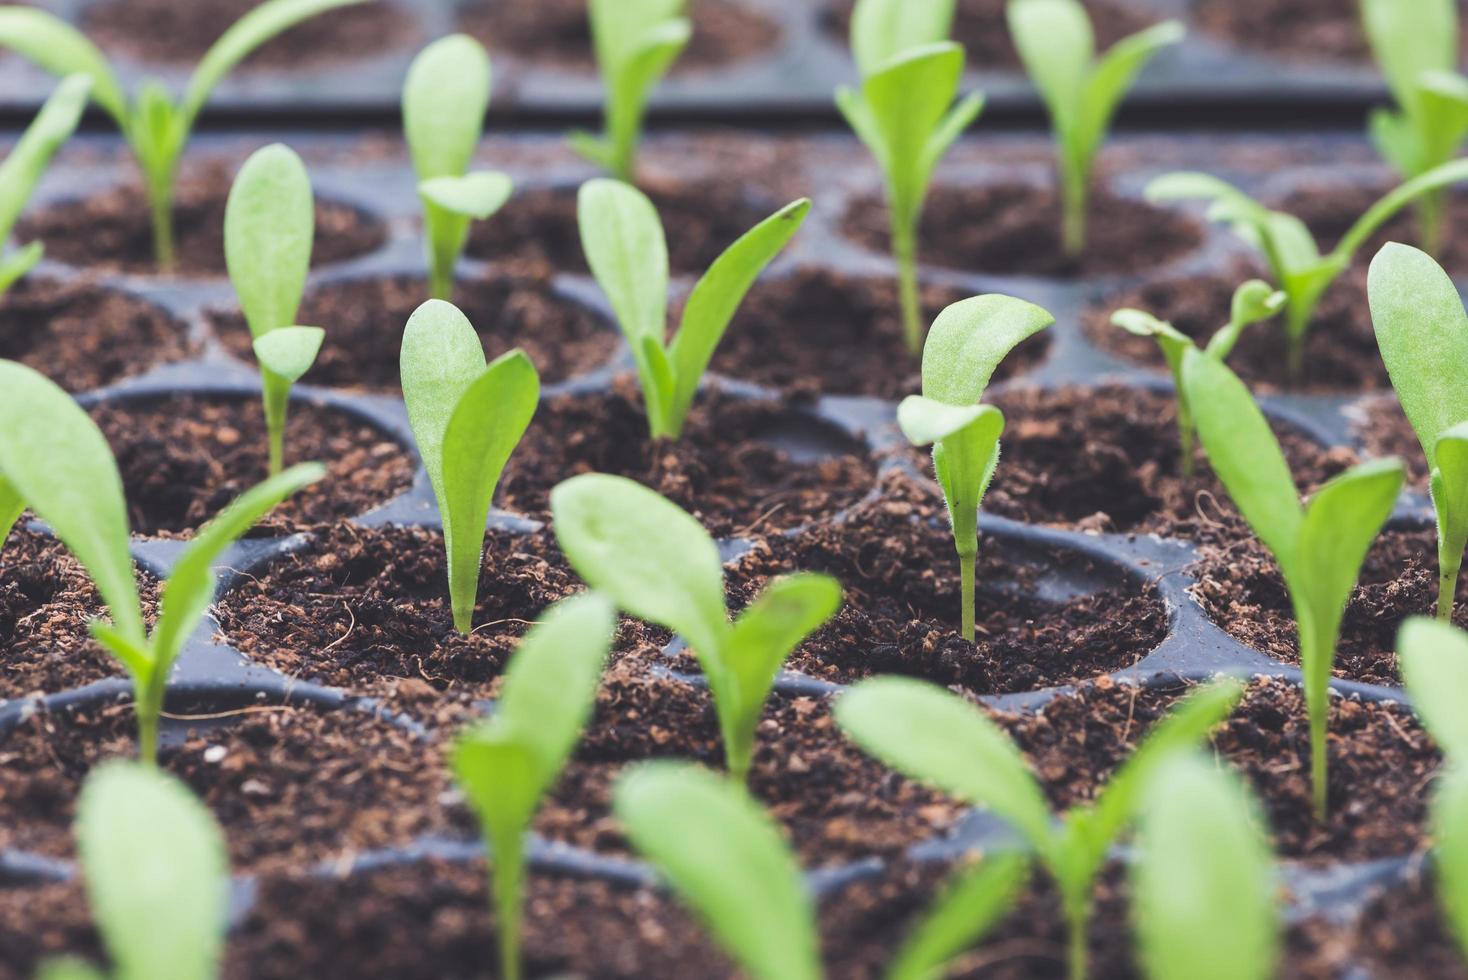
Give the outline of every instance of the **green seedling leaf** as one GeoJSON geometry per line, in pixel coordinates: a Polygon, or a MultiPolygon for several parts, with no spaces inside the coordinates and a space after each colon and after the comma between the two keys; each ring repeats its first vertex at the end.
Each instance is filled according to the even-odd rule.
{"type": "Polygon", "coordinates": [[[638,766],[618,781],[614,791],[614,811],[635,847],[658,868],[682,899],[700,916],[727,953],[752,977],[762,980],[817,980],[821,975],[814,911],[796,863],[776,826],[740,785],[688,764],[651,763],[638,766]]]}
{"type": "Polygon", "coordinates": [[[420,186],[420,192],[426,201],[454,215],[477,220],[484,220],[496,213],[508,200],[513,190],[513,182],[506,174],[495,172],[477,172],[458,176],[444,176],[425,180],[420,186]]]}
{"type": "Polygon", "coordinates": [[[0,473],[0,549],[3,549],[4,543],[10,532],[25,509],[25,502],[13,485],[0,473]]]}
{"type": "Polygon", "coordinates": [[[1404,623],[1398,635],[1397,648],[1402,676],[1416,713],[1451,762],[1468,762],[1468,717],[1463,710],[1464,699],[1468,694],[1468,635],[1450,624],[1422,617],[1412,617],[1404,623]]]}
{"type": "Polygon", "coordinates": [[[1013,906],[1029,877],[1029,861],[1024,854],[1012,853],[987,857],[977,864],[957,874],[904,942],[887,973],[888,980],[940,980],[945,974],[944,967],[950,960],[976,944],[1013,906]]]}
{"type": "Polygon", "coordinates": [[[1468,957],[1468,771],[1459,764],[1451,767],[1439,778],[1431,811],[1431,821],[1435,846],[1433,854],[1439,899],[1444,918],[1464,955],[1468,957]]]}
{"type": "Polygon", "coordinates": [[[324,339],[324,330],[317,327],[289,326],[276,329],[254,341],[252,347],[263,369],[279,376],[292,383],[299,380],[310,368],[314,362],[324,339]]]}
{"type": "Polygon", "coordinates": [[[863,76],[874,74],[891,60],[915,48],[949,40],[955,9],[954,0],[938,0],[914,5],[906,0],[858,0],[852,12],[850,26],[850,44],[852,55],[863,76]]]}
{"type": "Polygon", "coordinates": [[[451,603],[456,629],[470,633],[483,554],[483,537],[493,495],[504,468],[532,419],[539,399],[539,377],[528,357],[516,348],[486,365],[479,336],[463,313],[446,301],[429,300],[416,310],[405,327],[400,360],[402,387],[410,424],[439,506],[448,558],[451,603]]]}

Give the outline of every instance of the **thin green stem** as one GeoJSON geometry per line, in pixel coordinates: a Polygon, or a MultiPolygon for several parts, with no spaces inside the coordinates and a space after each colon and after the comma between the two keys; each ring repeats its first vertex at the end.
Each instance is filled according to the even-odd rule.
{"type": "Polygon", "coordinates": [[[892,231],[893,253],[898,269],[899,296],[904,335],[909,352],[915,357],[921,356],[925,333],[920,302],[917,276],[916,231],[894,214],[892,231]]]}
{"type": "Polygon", "coordinates": [[[1417,205],[1418,219],[1422,250],[1435,257],[1439,255],[1443,246],[1444,232],[1444,213],[1446,197],[1446,191],[1438,191],[1424,197],[1417,205]]]}
{"type": "Polygon", "coordinates": [[[1444,563],[1440,571],[1439,590],[1436,611],[1437,618],[1444,622],[1451,623],[1454,607],[1457,583],[1460,571],[1460,564],[1450,566],[1444,563]]]}
{"type": "Polygon", "coordinates": [[[1184,479],[1190,480],[1194,477],[1196,469],[1195,460],[1195,438],[1190,413],[1184,411],[1180,402],[1178,416],[1178,424],[1181,456],[1180,469],[1184,479]]]}
{"type": "Polygon", "coordinates": [[[522,907],[523,853],[516,847],[498,849],[494,857],[492,879],[499,925],[498,931],[500,962],[500,976],[506,980],[519,980],[521,973],[521,957],[520,952],[523,911],[522,907]]]}
{"type": "Polygon", "coordinates": [[[139,682],[136,687],[134,708],[138,726],[139,750],[140,761],[149,766],[156,766],[159,735],[159,723],[163,705],[164,687],[161,679],[150,679],[145,682],[139,682]]]}
{"type": "Polygon", "coordinates": [[[971,643],[975,641],[975,592],[976,588],[975,573],[976,554],[960,555],[962,620],[961,626],[963,638],[971,643]]]}
{"type": "Polygon", "coordinates": [[[1085,253],[1087,238],[1087,215],[1088,199],[1086,177],[1070,173],[1068,169],[1062,176],[1062,244],[1065,256],[1071,259],[1079,259],[1085,253]]]}
{"type": "Polygon", "coordinates": [[[1067,952],[1068,974],[1070,980],[1084,980],[1088,971],[1087,929],[1088,915],[1088,902],[1082,901],[1078,909],[1073,907],[1074,903],[1067,902],[1067,952]]]}
{"type": "Polygon", "coordinates": [[[1292,297],[1286,314],[1287,374],[1290,384],[1297,385],[1303,381],[1305,344],[1310,319],[1313,314],[1313,305],[1295,301],[1292,297]]]}
{"type": "Polygon", "coordinates": [[[1312,712],[1309,720],[1310,736],[1312,798],[1314,815],[1317,823],[1324,825],[1328,815],[1328,778],[1327,759],[1326,712],[1312,712]]]}
{"type": "Polygon", "coordinates": [[[160,271],[169,272],[173,270],[176,261],[174,237],[171,181],[166,180],[149,180],[149,191],[154,252],[160,271]]]}

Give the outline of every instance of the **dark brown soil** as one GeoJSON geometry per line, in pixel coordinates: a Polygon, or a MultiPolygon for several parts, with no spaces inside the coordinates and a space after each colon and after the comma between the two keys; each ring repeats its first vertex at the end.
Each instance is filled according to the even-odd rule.
{"type": "MultiPolygon", "coordinates": [[[[1203,235],[1196,223],[1181,214],[1097,189],[1091,200],[1087,251],[1079,261],[1064,256],[1060,238],[1060,200],[1051,186],[1009,183],[973,186],[937,184],[928,196],[919,233],[919,262],[981,273],[1073,277],[1135,274],[1150,271],[1198,247],[1203,235]]],[[[889,218],[887,206],[880,197],[868,195],[854,199],[842,221],[842,231],[865,247],[885,253],[889,247],[889,218]]]]}
{"type": "MultiPolygon", "coordinates": [[[[121,51],[137,59],[168,64],[191,64],[197,61],[232,24],[257,5],[260,0],[104,0],[88,9],[82,20],[83,31],[106,52],[121,51]],[[166,25],[168,29],[147,29],[146,25],[166,25]]],[[[419,41],[415,18],[395,3],[376,2],[328,11],[303,22],[261,46],[242,63],[242,67],[274,71],[304,70],[371,56],[419,41]]]]}
{"type": "Polygon", "coordinates": [[[796,422],[801,418],[778,402],[744,400],[713,389],[699,394],[680,440],[649,442],[645,414],[631,378],[623,377],[610,393],[559,397],[543,404],[504,473],[499,492],[500,506],[531,516],[545,516],[552,487],[579,473],[598,472],[622,475],[645,483],[698,517],[711,534],[721,537],[781,531],[827,517],[859,501],[875,485],[875,463],[861,448],[813,423],[796,422]],[[775,440],[790,436],[822,439],[821,457],[808,461],[775,444],[775,440]]]}
{"type": "MultiPolygon", "coordinates": [[[[149,203],[140,185],[124,184],[38,209],[20,220],[17,233],[22,240],[43,240],[49,257],[90,270],[147,274],[159,272],[154,256],[149,203]]],[[[177,260],[174,272],[186,275],[225,275],[223,221],[228,191],[233,179],[233,168],[217,162],[187,176],[178,184],[174,212],[177,260]]],[[[386,229],[380,220],[351,205],[319,198],[316,203],[313,265],[320,266],[370,253],[386,242],[386,229]]]]}
{"type": "Polygon", "coordinates": [[[1424,872],[1402,886],[1385,891],[1365,908],[1360,917],[1355,935],[1354,956],[1373,970],[1374,975],[1401,980],[1465,980],[1468,976],[1468,965],[1442,915],[1435,891],[1436,884],[1430,873],[1424,872]]]}
{"type": "MultiPolygon", "coordinates": [[[[779,388],[792,395],[864,395],[894,400],[921,391],[920,358],[909,353],[904,338],[895,279],[852,275],[813,266],[790,276],[755,284],[715,354],[711,370],[738,379],[779,388]]],[[[1002,363],[994,381],[1008,380],[1039,364],[1048,349],[1048,337],[1042,334],[1024,343],[1002,363]]],[[[972,294],[963,288],[931,283],[922,288],[925,327],[945,307],[972,294]]]]}
{"type": "MultiPolygon", "coordinates": [[[[1302,219],[1316,236],[1322,250],[1334,248],[1359,217],[1397,185],[1393,184],[1350,184],[1307,185],[1289,193],[1273,206],[1302,219]]],[[[1449,194],[1443,220],[1444,243],[1436,258],[1450,273],[1460,276],[1468,274],[1468,236],[1457,231],[1468,218],[1468,195],[1460,190],[1449,194]]],[[[1416,210],[1410,207],[1400,212],[1372,236],[1355,254],[1354,266],[1364,270],[1380,249],[1389,242],[1402,242],[1421,247],[1420,230],[1416,210]]]]}
{"type": "Polygon", "coordinates": [[[1192,17],[1198,27],[1241,44],[1300,60],[1364,61],[1371,57],[1370,49],[1361,25],[1357,4],[1349,0],[1194,0],[1192,17]]]}
{"type": "MultiPolygon", "coordinates": [[[[122,476],[134,533],[147,535],[182,533],[196,528],[267,475],[268,441],[260,399],[183,395],[162,399],[105,403],[90,410],[112,447],[122,476]]],[[[256,526],[256,533],[288,533],[301,527],[360,515],[404,492],[412,484],[413,464],[404,448],[372,424],[347,412],[296,401],[288,414],[284,441],[286,464],[318,460],[328,467],[328,477],[287,500],[256,526]]]]}
{"type": "Polygon", "coordinates": [[[131,294],[84,281],[66,282],[28,277],[11,288],[0,301],[0,357],[18,361],[40,371],[72,393],[100,388],[164,364],[185,359],[194,353],[195,345],[188,339],[186,327],[161,308],[131,294]]]}
{"type": "Polygon", "coordinates": [[[896,473],[884,479],[880,499],[857,508],[842,522],[817,525],[795,536],[766,538],[731,568],[730,579],[736,603],[749,600],[774,575],[800,571],[825,571],[842,582],[845,603],[835,618],[798,649],[787,666],[829,681],[844,683],[882,672],[913,675],[983,694],[1030,690],[1109,672],[1136,663],[1160,642],[1166,633],[1166,610],[1152,592],[1125,585],[1059,602],[1034,597],[1037,580],[1058,564],[1082,575],[1093,571],[1075,554],[1022,557],[986,536],[981,540],[976,578],[976,644],[965,641],[959,633],[960,601],[959,568],[941,497],[911,479],[896,473]]]}
{"type": "Polygon", "coordinates": [[[1360,441],[1364,455],[1375,458],[1397,456],[1407,465],[1410,483],[1426,491],[1429,477],[1427,461],[1421,443],[1393,393],[1386,393],[1379,397],[1358,403],[1352,410],[1361,412],[1361,421],[1352,427],[1354,434],[1360,441]]]}
{"type": "MultiPolygon", "coordinates": [[[[460,280],[453,299],[479,332],[489,359],[517,346],[524,350],[539,369],[543,385],[590,372],[608,362],[620,345],[616,327],[559,294],[544,267],[526,265],[512,269],[496,269],[483,279],[460,280]]],[[[297,318],[301,323],[326,325],[326,341],[307,379],[312,384],[394,392],[399,390],[399,358],[402,334],[409,317],[428,297],[425,280],[411,275],[331,282],[311,290],[304,299],[297,318]]],[[[250,334],[242,316],[232,311],[211,317],[217,335],[235,357],[254,363],[250,334]]]]}
{"type": "MultiPolygon", "coordinates": [[[[1396,634],[1402,622],[1411,615],[1434,615],[1438,585],[1436,531],[1430,527],[1418,529],[1391,529],[1384,532],[1369,550],[1357,587],[1346,608],[1337,649],[1335,675],[1351,679],[1393,686],[1399,682],[1395,650],[1396,634]]],[[[1274,658],[1297,664],[1299,658],[1298,639],[1290,600],[1274,560],[1257,540],[1247,539],[1226,551],[1208,554],[1195,570],[1199,581],[1192,591],[1208,614],[1235,638],[1274,658]]],[[[1459,581],[1454,622],[1468,627],[1468,579],[1459,581]]]]}

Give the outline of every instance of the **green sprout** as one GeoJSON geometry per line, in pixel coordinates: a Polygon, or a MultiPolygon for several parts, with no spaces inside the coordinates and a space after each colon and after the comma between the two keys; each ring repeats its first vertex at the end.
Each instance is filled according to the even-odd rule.
{"type": "Polygon", "coordinates": [[[1109,848],[1134,816],[1138,798],[1158,764],[1177,748],[1195,745],[1230,713],[1244,691],[1241,681],[1223,678],[1193,692],[1154,728],[1146,740],[1118,770],[1091,803],[1076,806],[1054,820],[1041,783],[1031,774],[1017,746],[980,708],[936,685],[910,678],[890,676],[861,681],[836,701],[835,716],[844,733],[877,759],[910,778],[920,780],[969,803],[987,807],[1016,830],[1057,883],[1068,928],[1068,967],[1072,980],[1085,976],[1087,965],[1086,933],[1091,911],[1093,885],[1106,860],[1109,848]]]}
{"type": "Polygon", "coordinates": [[[488,219],[506,203],[514,187],[511,178],[502,172],[467,171],[481,136],[484,116],[490,101],[491,75],[490,59],[481,44],[464,34],[454,34],[429,44],[412,60],[402,93],[404,131],[419,182],[418,191],[424,207],[423,223],[429,268],[430,295],[446,300],[452,297],[455,266],[466,242],[471,221],[488,219]]]}
{"type": "Polygon", "coordinates": [[[904,941],[886,972],[887,980],[933,980],[948,975],[943,971],[946,965],[979,942],[1012,908],[1029,878],[1030,864],[1028,856],[1020,851],[987,855],[981,860],[962,869],[945,885],[931,907],[904,941]]]}
{"type": "Polygon", "coordinates": [[[437,502],[443,526],[452,614],[456,629],[466,635],[471,631],[482,560],[485,528],[494,493],[505,466],[532,419],[539,400],[539,377],[530,359],[518,347],[486,363],[480,338],[464,314],[450,303],[436,299],[425,302],[411,316],[404,330],[400,359],[401,385],[410,425],[437,502]]]}
{"type": "Polygon", "coordinates": [[[1143,792],[1139,807],[1138,852],[1130,865],[1133,917],[1138,937],[1140,959],[1152,980],[1265,980],[1274,976],[1279,947],[1279,923],[1272,853],[1259,828],[1264,823],[1257,804],[1236,775],[1191,751],[1181,751],[1161,762],[1143,792]]]}
{"type": "Polygon", "coordinates": [[[600,136],[579,130],[569,134],[572,147],[584,157],[622,181],[631,182],[635,179],[636,157],[650,92],[677,59],[692,36],[692,26],[686,14],[688,0],[589,0],[588,13],[595,52],[605,94],[604,133],[600,136]]]}
{"type": "Polygon", "coordinates": [[[1279,443],[1248,389],[1225,364],[1192,348],[1183,355],[1183,386],[1212,468],[1253,531],[1274,556],[1290,596],[1296,621],[1311,740],[1311,773],[1316,819],[1325,820],[1328,796],[1326,742],[1330,677],[1342,616],[1370,546],[1390,516],[1405,479],[1402,461],[1392,457],[1359,465],[1325,483],[1304,507],[1279,443]]]}
{"type": "Polygon", "coordinates": [[[272,477],[245,492],[196,533],[181,554],[164,584],[156,625],[150,635],[146,630],[129,549],[129,526],[120,473],[106,439],[86,412],[64,391],[38,372],[15,362],[0,360],[0,389],[8,394],[0,403],[0,469],[15,495],[35,512],[87,570],[111,617],[110,623],[95,619],[90,625],[92,635],[121,662],[133,679],[141,758],[150,764],[156,762],[159,723],[168,676],[177,656],[212,601],[217,584],[213,563],[229,546],[283,499],[326,475],[320,464],[301,464],[272,477]]]}
{"type": "Polygon", "coordinates": [[[1356,252],[1381,226],[1404,207],[1432,191],[1468,179],[1468,160],[1458,160],[1431,170],[1397,187],[1369,208],[1342,237],[1334,249],[1322,256],[1316,240],[1300,219],[1284,212],[1269,210],[1228,183],[1210,175],[1194,172],[1177,172],[1158,177],[1146,188],[1146,198],[1152,202],[1197,199],[1209,202],[1208,219],[1229,225],[1237,236],[1261,253],[1268,265],[1274,282],[1286,295],[1285,319],[1288,377],[1297,382],[1303,377],[1305,341],[1317,308],[1327,290],[1349,266],[1356,252]]]}
{"type": "MultiPolygon", "coordinates": [[[[1368,121],[1369,134],[1379,153],[1405,180],[1416,177],[1454,159],[1468,134],[1468,79],[1458,72],[1459,13],[1455,0],[1362,0],[1361,7],[1366,35],[1398,107],[1373,109],[1368,121]]],[[[1417,204],[1422,246],[1431,254],[1439,252],[1444,231],[1445,193],[1441,188],[1423,196],[1417,204]]]]}
{"type": "Polygon", "coordinates": [[[858,0],[851,20],[851,47],[863,79],[859,90],[842,87],[836,92],[836,103],[849,125],[874,156],[883,172],[890,219],[892,251],[898,268],[899,291],[904,333],[911,353],[918,354],[922,344],[922,320],[916,272],[918,227],[933,171],[940,159],[982,111],[985,98],[976,92],[955,103],[964,67],[964,48],[948,40],[953,14],[953,0],[914,5],[903,0],[858,0]]]}
{"type": "Polygon", "coordinates": [[[1164,21],[1121,40],[1098,58],[1090,18],[1079,0],[1010,0],[1006,10],[1010,32],[1022,61],[1050,114],[1055,139],[1062,200],[1062,242],[1065,255],[1076,259],[1084,253],[1087,241],[1087,212],[1095,160],[1123,98],[1147,63],[1161,50],[1182,40],[1186,29],[1177,21],[1164,21]]]}
{"type": "Polygon", "coordinates": [[[1055,322],[1050,313],[1035,305],[1008,296],[989,294],[953,303],[938,315],[925,342],[922,364],[922,395],[907,396],[898,407],[898,423],[909,441],[918,446],[933,445],[934,469],[945,498],[961,569],[962,636],[971,642],[975,639],[975,567],[978,544],[978,510],[997,466],[1004,417],[996,407],[979,403],[985,388],[1003,358],[1019,343],[1055,322]]]}
{"type": "Polygon", "coordinates": [[[737,782],[744,782],[752,764],[757,723],[783,662],[800,643],[835,614],[842,598],[839,584],[829,576],[803,572],[774,579],[731,625],[725,605],[723,568],[715,541],[691,515],[650,489],[629,479],[602,474],[583,474],[555,486],[550,501],[555,533],[568,562],[593,589],[601,592],[629,614],[679,633],[698,657],[717,711],[728,771],[737,782]]]}
{"type": "Polygon", "coordinates": [[[753,282],[799,229],[809,211],[811,201],[802,198],[785,206],[736,240],[713,263],[687,298],[678,333],[666,344],[669,264],[665,234],[655,207],[644,194],[629,184],[609,179],[594,179],[582,185],[577,199],[580,236],[590,268],[609,301],[632,351],[646,406],[651,438],[679,438],[704,372],[738,307],[753,282]]]}
{"type": "Polygon", "coordinates": [[[227,29],[201,59],[180,100],[176,101],[160,81],[147,79],[131,99],[103,54],[76,28],[45,10],[21,6],[0,6],[0,45],[12,49],[45,70],[57,75],[84,74],[92,78],[92,99],[114,119],[130,147],[143,174],[150,203],[155,256],[160,267],[167,272],[175,263],[172,205],[177,168],[195,122],[215,87],[236,65],[265,42],[314,15],[366,0],[264,0],[227,29]]]}
{"type": "MultiPolygon", "coordinates": [[[[1172,375],[1177,402],[1177,418],[1181,451],[1181,474],[1190,480],[1194,475],[1195,429],[1181,378],[1183,356],[1188,349],[1196,349],[1195,341],[1166,321],[1162,321],[1144,311],[1129,308],[1117,310],[1112,317],[1112,323],[1134,335],[1154,338],[1172,375]]],[[[1272,317],[1283,308],[1286,296],[1260,280],[1250,280],[1239,287],[1233,295],[1229,322],[1214,334],[1203,349],[1206,355],[1222,362],[1231,354],[1244,329],[1272,317]]]]}
{"type": "Polygon", "coordinates": [[[264,410],[269,442],[269,472],[274,475],[283,469],[285,428],[291,385],[306,373],[314,362],[325,336],[322,328],[294,325],[308,275],[314,234],[314,206],[311,186],[304,164],[292,149],[276,142],[253,153],[239,171],[228,196],[224,224],[226,267],[253,339],[253,348],[261,369],[264,410]]]}
{"type": "Polygon", "coordinates": [[[1439,591],[1436,613],[1441,620],[1451,621],[1459,573],[1468,541],[1468,389],[1464,389],[1464,372],[1468,370],[1468,316],[1453,281],[1428,254],[1396,243],[1386,245],[1370,265],[1368,291],[1377,343],[1399,400],[1420,441],[1430,472],[1430,491],[1438,526],[1439,591]]]}
{"type": "Polygon", "coordinates": [[[553,605],[525,635],[505,674],[493,717],[463,734],[453,752],[453,769],[480,818],[492,855],[492,897],[498,911],[501,978],[516,980],[521,976],[520,945],[525,870],[524,839],[537,806],[568,760],[594,707],[599,680],[616,626],[616,613],[610,603],[594,593],[584,593],[553,605]]]}

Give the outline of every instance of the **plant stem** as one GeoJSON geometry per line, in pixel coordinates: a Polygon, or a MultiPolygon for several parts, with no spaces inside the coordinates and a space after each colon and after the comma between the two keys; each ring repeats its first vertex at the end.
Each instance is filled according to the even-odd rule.
{"type": "Polygon", "coordinates": [[[172,272],[176,261],[173,224],[171,179],[165,178],[161,180],[150,179],[148,183],[155,259],[161,271],[172,272]]]}
{"type": "Polygon", "coordinates": [[[960,554],[962,619],[961,628],[964,639],[971,643],[975,641],[975,572],[976,554],[960,554]]]}
{"type": "Polygon", "coordinates": [[[139,681],[136,685],[134,710],[137,717],[140,761],[149,766],[157,766],[157,757],[159,721],[163,705],[164,685],[161,678],[157,680],[151,679],[145,682],[139,681]]]}
{"type": "Polygon", "coordinates": [[[1437,618],[1446,623],[1451,623],[1454,609],[1456,589],[1461,563],[1450,566],[1443,563],[1440,572],[1439,591],[1436,612],[1437,618]]]}
{"type": "Polygon", "coordinates": [[[1311,768],[1311,779],[1313,810],[1317,823],[1324,824],[1328,815],[1328,787],[1326,719],[1326,711],[1310,712],[1309,724],[1310,734],[1311,768]]]}
{"type": "Polygon", "coordinates": [[[1087,216],[1088,196],[1085,175],[1071,173],[1071,168],[1067,168],[1062,175],[1062,244],[1065,257],[1078,260],[1085,252],[1087,236],[1087,216]]]}
{"type": "Polygon", "coordinates": [[[1087,974],[1087,938],[1088,902],[1082,900],[1079,909],[1072,907],[1074,903],[1067,902],[1066,918],[1067,922],[1067,951],[1068,977],[1072,980],[1084,980],[1087,974]]]}
{"type": "Polygon", "coordinates": [[[918,287],[916,263],[916,232],[910,225],[901,221],[894,213],[892,232],[893,252],[898,268],[899,296],[904,335],[909,352],[915,357],[921,357],[924,333],[918,287]]]}
{"type": "Polygon", "coordinates": [[[1184,479],[1191,480],[1195,474],[1195,451],[1193,425],[1190,414],[1182,410],[1180,405],[1178,416],[1178,421],[1181,457],[1180,471],[1184,479]]]}
{"type": "Polygon", "coordinates": [[[1422,250],[1435,257],[1439,255],[1443,244],[1444,232],[1443,214],[1446,201],[1446,191],[1438,191],[1424,196],[1417,205],[1419,227],[1421,239],[1422,250]]]}
{"type": "Polygon", "coordinates": [[[519,980],[521,973],[520,945],[523,913],[522,906],[523,852],[518,848],[519,841],[514,841],[515,846],[508,848],[497,848],[493,858],[492,876],[499,927],[500,976],[506,980],[519,980]]]}

